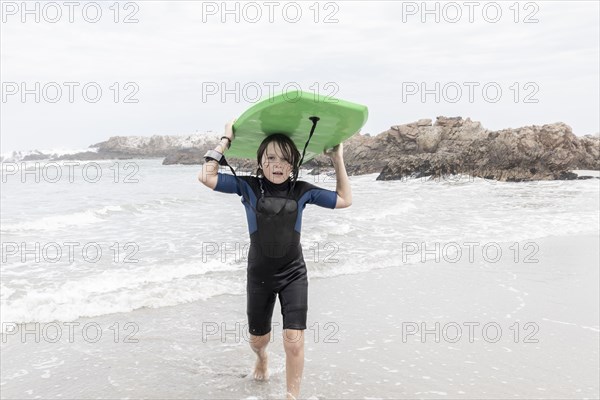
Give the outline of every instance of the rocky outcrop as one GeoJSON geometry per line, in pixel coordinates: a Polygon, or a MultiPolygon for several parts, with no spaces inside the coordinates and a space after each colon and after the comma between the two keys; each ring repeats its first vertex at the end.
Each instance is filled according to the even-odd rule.
{"type": "Polygon", "coordinates": [[[197,148],[206,147],[213,138],[206,135],[195,134],[193,135],[174,135],[166,136],[154,135],[150,137],[136,136],[115,136],[106,141],[95,144],[89,147],[98,148],[98,153],[110,153],[115,154],[119,153],[127,157],[142,158],[147,158],[164,157],[171,153],[180,149],[189,148],[197,148]]]}
{"type": "Polygon", "coordinates": [[[51,161],[67,159],[90,160],[104,159],[117,158],[110,154],[104,154],[100,155],[94,151],[89,151],[85,150],[81,151],[76,151],[36,150],[29,151],[16,151],[0,156],[0,161],[3,162],[37,161],[46,160],[51,160],[51,161]]]}
{"type": "Polygon", "coordinates": [[[392,179],[400,179],[407,176],[417,177],[428,176],[436,177],[451,173],[461,173],[479,177],[504,181],[516,181],[558,179],[572,179],[574,174],[567,174],[572,169],[600,169],[600,160],[599,156],[600,142],[598,136],[588,135],[582,138],[575,136],[568,124],[558,123],[495,131],[485,130],[480,123],[469,119],[438,117],[433,125],[427,119],[410,124],[394,126],[381,137],[389,146],[386,152],[386,157],[389,161],[378,178],[383,180],[392,179]]]}
{"type": "Polygon", "coordinates": [[[77,152],[58,153],[50,151],[15,152],[11,155],[4,157],[2,161],[70,160],[91,160],[147,158],[163,158],[178,150],[188,148],[208,148],[213,143],[217,142],[216,136],[207,134],[193,134],[189,135],[154,135],[149,137],[141,136],[114,136],[105,141],[88,146],[89,150],[77,152]]]}
{"type": "MultiPolygon", "coordinates": [[[[468,118],[439,116],[434,123],[429,119],[422,119],[411,123],[391,126],[390,129],[375,136],[356,134],[344,142],[344,157],[347,173],[351,175],[378,173],[378,180],[394,180],[409,177],[440,177],[447,174],[466,174],[479,177],[504,181],[516,181],[562,179],[578,179],[572,170],[600,170],[600,138],[598,134],[579,137],[573,134],[569,126],[561,122],[539,126],[535,125],[518,128],[493,131],[484,128],[481,123],[468,118]]],[[[78,159],[83,160],[141,158],[163,158],[163,164],[181,164],[192,165],[204,163],[203,156],[208,149],[214,149],[217,144],[219,135],[207,134],[141,137],[137,136],[117,136],[91,146],[91,151],[51,156],[37,152],[31,152],[24,156],[19,154],[23,160],[53,159],[78,159]]],[[[332,164],[328,156],[320,155],[305,164],[303,168],[311,169],[313,174],[333,172],[332,164]]],[[[234,169],[246,172],[256,170],[256,160],[228,158],[228,162],[234,169]]]]}
{"type": "Polygon", "coordinates": [[[194,134],[196,135],[182,135],[162,136],[156,135],[148,137],[144,136],[114,136],[106,141],[89,146],[97,148],[99,154],[117,154],[132,158],[146,158],[165,157],[175,151],[182,149],[208,147],[211,141],[216,143],[216,137],[205,135],[194,134]]]}
{"type": "MultiPolygon", "coordinates": [[[[353,175],[379,173],[378,179],[383,180],[401,179],[407,177],[440,177],[444,175],[461,173],[481,177],[506,181],[549,179],[574,179],[577,175],[567,172],[574,169],[589,169],[600,170],[599,152],[600,142],[599,135],[575,136],[566,124],[560,123],[494,131],[487,130],[478,122],[469,119],[438,117],[435,123],[426,118],[409,124],[391,126],[389,130],[373,137],[356,135],[344,142],[344,157],[348,174],[353,175]]],[[[311,162],[320,170],[328,170],[331,164],[326,158],[320,156],[311,162]]]]}

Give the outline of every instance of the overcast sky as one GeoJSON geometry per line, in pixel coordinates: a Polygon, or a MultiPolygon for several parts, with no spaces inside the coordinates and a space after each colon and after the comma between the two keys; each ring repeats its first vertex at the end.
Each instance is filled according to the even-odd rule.
{"type": "Polygon", "coordinates": [[[60,1],[53,6],[28,1],[31,13],[25,13],[20,2],[3,2],[0,38],[2,95],[0,124],[2,152],[18,149],[82,148],[115,135],[185,134],[208,131],[221,132],[225,123],[255,103],[257,95],[268,96],[270,87],[279,92],[285,85],[368,105],[370,118],[361,132],[375,135],[395,125],[443,115],[469,117],[494,130],[562,121],[571,126],[576,135],[599,132],[599,2],[593,1],[482,2],[428,2],[429,15],[419,2],[338,1],[334,2],[271,2],[227,2],[232,14],[223,14],[222,2],[164,1],[123,2],[110,10],[111,1],[103,4],[97,21],[95,3],[81,2],[71,10],[60,1]],[[230,90],[223,102],[221,87],[230,90]],[[36,103],[36,81],[40,98],[36,103]],[[23,99],[22,88],[30,91],[23,99]]]}

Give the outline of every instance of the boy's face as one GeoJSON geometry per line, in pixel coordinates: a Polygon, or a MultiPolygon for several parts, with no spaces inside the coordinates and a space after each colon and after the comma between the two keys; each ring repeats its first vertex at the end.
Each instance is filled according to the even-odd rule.
{"type": "Polygon", "coordinates": [[[273,183],[278,184],[285,182],[289,178],[293,168],[290,163],[283,159],[283,155],[278,145],[274,142],[270,142],[267,147],[265,152],[263,153],[262,162],[262,167],[265,178],[266,178],[273,183]]]}

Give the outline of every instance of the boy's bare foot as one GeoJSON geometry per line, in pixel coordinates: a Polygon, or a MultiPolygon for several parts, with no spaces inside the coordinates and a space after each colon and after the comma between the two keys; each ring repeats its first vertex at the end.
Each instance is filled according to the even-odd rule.
{"type": "Polygon", "coordinates": [[[258,355],[254,373],[254,379],[259,380],[268,380],[268,359],[267,352],[263,350],[262,354],[258,355]]]}

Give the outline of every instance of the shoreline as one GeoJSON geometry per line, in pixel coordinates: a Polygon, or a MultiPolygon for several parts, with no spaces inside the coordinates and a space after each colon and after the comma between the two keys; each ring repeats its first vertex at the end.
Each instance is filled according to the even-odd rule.
{"type": "MultiPolygon", "coordinates": [[[[385,268],[354,274],[309,280],[309,310],[305,344],[305,366],[301,398],[419,398],[598,397],[598,341],[598,234],[534,239],[538,246],[537,263],[514,262],[509,242],[500,243],[507,256],[492,264],[483,260],[438,263],[430,261],[419,264],[385,268]],[[437,321],[441,340],[436,342],[434,333],[422,335],[421,328],[435,330],[437,321]],[[500,339],[493,343],[495,324],[503,330],[500,339]],[[454,342],[458,325],[463,336],[454,342]]],[[[142,398],[276,398],[284,393],[285,375],[279,300],[273,312],[274,329],[268,349],[270,357],[270,383],[256,383],[249,377],[255,360],[245,337],[245,295],[222,295],[206,300],[155,309],[146,309],[77,320],[71,344],[66,326],[58,343],[44,341],[55,334],[48,325],[40,343],[32,342],[33,333],[25,345],[11,336],[2,346],[2,398],[114,398],[119,397],[142,398]],[[99,326],[103,336],[96,343],[82,338],[86,323],[88,340],[99,326]]]]}

